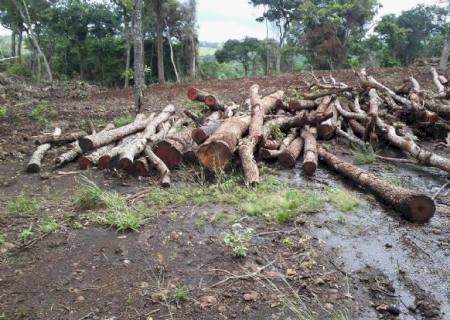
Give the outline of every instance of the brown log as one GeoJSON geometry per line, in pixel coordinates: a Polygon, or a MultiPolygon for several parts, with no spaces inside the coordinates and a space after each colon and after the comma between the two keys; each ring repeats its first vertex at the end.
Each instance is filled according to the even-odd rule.
{"type": "Polygon", "coordinates": [[[77,158],[78,156],[82,154],[82,150],[79,146],[78,141],[76,141],[72,143],[71,148],[70,150],[60,155],[56,158],[55,159],[55,165],[57,166],[61,166],[64,164],[71,162],[77,158]]]}
{"type": "Polygon", "coordinates": [[[150,167],[146,157],[139,157],[134,161],[133,166],[134,167],[132,171],[137,177],[148,177],[150,174],[150,167]]]}
{"type": "Polygon", "coordinates": [[[433,81],[438,90],[438,96],[443,97],[447,96],[446,95],[446,91],[445,88],[442,84],[439,78],[439,76],[435,68],[433,67],[432,66],[431,70],[433,81]]]}
{"type": "Polygon", "coordinates": [[[292,142],[299,135],[299,131],[295,128],[292,128],[283,140],[279,143],[273,146],[275,148],[267,148],[264,144],[264,147],[260,149],[260,158],[268,160],[269,159],[276,159],[292,142]]]}
{"type": "Polygon", "coordinates": [[[308,175],[313,175],[317,168],[318,158],[316,137],[317,133],[315,129],[308,126],[306,126],[302,129],[301,136],[304,142],[303,171],[308,175]]]}
{"type": "Polygon", "coordinates": [[[225,107],[223,102],[220,99],[213,95],[207,95],[205,98],[205,103],[211,110],[215,110],[215,111],[219,110],[221,111],[225,111],[225,107]]]}
{"type": "Polygon", "coordinates": [[[142,133],[139,138],[128,144],[120,151],[119,156],[119,164],[120,168],[124,169],[128,169],[132,168],[134,159],[136,156],[143,152],[144,148],[147,143],[156,133],[157,127],[161,124],[166,121],[174,114],[176,110],[173,105],[168,105],[151,121],[147,125],[142,133]]]}
{"type": "Polygon", "coordinates": [[[170,187],[170,171],[163,161],[153,152],[150,146],[146,146],[144,150],[144,153],[147,158],[148,161],[156,168],[160,175],[160,182],[161,186],[166,187],[164,188],[170,187]]]}
{"type": "Polygon", "coordinates": [[[86,136],[79,138],[79,144],[84,153],[85,152],[92,150],[119,140],[127,136],[140,131],[144,129],[151,120],[153,116],[147,118],[142,114],[138,114],[133,122],[127,125],[108,131],[104,131],[97,134],[93,135],[86,136]]]}
{"type": "Polygon", "coordinates": [[[297,160],[300,156],[304,146],[304,141],[302,137],[297,137],[290,143],[288,147],[283,150],[278,157],[280,165],[285,168],[292,168],[294,167],[297,160]]]}
{"type": "Polygon", "coordinates": [[[352,91],[352,88],[348,87],[344,87],[346,88],[336,88],[336,89],[319,92],[308,93],[304,93],[303,95],[305,98],[306,99],[313,100],[327,96],[330,96],[342,93],[346,91],[352,91]]]}
{"type": "Polygon", "coordinates": [[[282,123],[280,123],[280,128],[282,131],[286,131],[292,128],[300,128],[306,125],[312,126],[316,126],[320,123],[329,119],[333,117],[333,113],[322,113],[314,111],[309,112],[305,110],[299,112],[296,116],[292,117],[288,117],[283,119],[282,123]]]}
{"type": "MultiPolygon", "coordinates": [[[[79,162],[79,167],[84,170],[90,167],[96,166],[100,158],[100,157],[108,152],[113,148],[115,144],[113,142],[112,144],[104,146],[86,155],[80,157],[79,162]]],[[[79,145],[77,141],[74,147],[66,156],[70,153],[72,157],[74,153],[79,152],[72,160],[77,156],[82,154],[81,147],[80,149],[79,145]]],[[[114,129],[115,125],[113,123],[109,123],[102,131],[108,131],[114,129]]],[[[57,162],[61,159],[57,158],[57,162]]]]}
{"type": "Polygon", "coordinates": [[[155,144],[152,150],[156,155],[159,158],[163,161],[170,170],[175,168],[182,162],[184,153],[192,144],[193,141],[191,136],[192,128],[187,127],[180,132],[170,136],[159,142],[155,144]]]}
{"type": "Polygon", "coordinates": [[[82,137],[87,135],[88,134],[84,131],[80,130],[74,132],[57,136],[53,135],[45,135],[37,136],[34,140],[35,144],[37,145],[49,143],[54,144],[60,145],[67,144],[73,142],[82,137]]]}
{"type": "Polygon", "coordinates": [[[210,135],[211,135],[219,128],[222,123],[220,120],[222,116],[220,112],[216,111],[217,112],[214,112],[205,119],[203,124],[201,127],[193,129],[192,132],[192,139],[199,145],[206,141],[210,135]]]}
{"type": "Polygon", "coordinates": [[[47,143],[48,144],[43,144],[39,146],[38,147],[35,151],[31,157],[26,169],[28,173],[35,173],[40,172],[41,168],[41,162],[44,157],[46,152],[51,148],[51,144],[47,143]]]}
{"type": "Polygon", "coordinates": [[[190,100],[196,101],[205,102],[205,99],[209,94],[203,91],[193,87],[192,87],[188,89],[188,91],[187,95],[190,100]]]}
{"type": "Polygon", "coordinates": [[[413,222],[424,223],[428,221],[434,215],[435,209],[435,205],[432,199],[425,195],[403,188],[395,186],[388,182],[358,167],[344,161],[327,151],[322,147],[318,148],[320,159],[336,171],[355,182],[359,185],[372,191],[380,198],[400,211],[405,219],[413,222]]]}
{"type": "Polygon", "coordinates": [[[369,90],[369,106],[368,119],[369,119],[366,125],[363,139],[365,142],[369,141],[376,126],[376,122],[378,117],[379,108],[381,103],[381,100],[378,95],[376,89],[373,89],[373,88],[369,90]]]}
{"type": "Polygon", "coordinates": [[[137,139],[139,134],[134,134],[136,135],[130,135],[122,139],[117,145],[107,152],[100,157],[98,161],[98,169],[102,170],[111,169],[112,169],[112,159],[114,158],[118,158],[118,156],[121,150],[128,144],[137,139]]]}
{"type": "Polygon", "coordinates": [[[299,111],[302,110],[308,110],[316,108],[317,106],[316,102],[313,100],[293,100],[289,102],[289,104],[288,109],[293,112],[299,111]]]}
{"type": "Polygon", "coordinates": [[[337,126],[338,113],[336,109],[335,104],[336,103],[332,102],[328,105],[328,107],[325,113],[328,114],[332,114],[333,116],[325,121],[320,123],[317,127],[318,136],[322,139],[324,140],[328,140],[332,139],[335,135],[336,130],[337,126]]]}

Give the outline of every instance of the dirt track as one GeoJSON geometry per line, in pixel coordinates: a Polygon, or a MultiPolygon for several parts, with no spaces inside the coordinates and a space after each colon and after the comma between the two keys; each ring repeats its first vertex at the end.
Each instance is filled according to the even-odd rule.
{"type": "MultiPolygon", "coordinates": [[[[306,304],[305,319],[392,319],[450,319],[450,244],[448,240],[450,229],[450,202],[449,197],[439,196],[437,213],[429,224],[419,227],[405,222],[392,211],[322,166],[314,178],[305,178],[299,169],[280,171],[275,165],[270,167],[271,174],[295,188],[322,192],[330,187],[341,186],[356,193],[362,204],[345,215],[328,202],[319,212],[302,216],[290,223],[268,222],[264,218],[243,215],[233,206],[215,203],[200,206],[190,203],[169,206],[151,218],[136,232],[119,234],[83,220],[82,213],[73,208],[72,199],[79,182],[79,173],[65,175],[47,171],[40,175],[23,174],[24,166],[34,147],[28,138],[58,123],[70,129],[86,127],[89,119],[99,126],[122,114],[132,112],[131,92],[120,90],[102,90],[88,99],[57,99],[47,101],[55,110],[48,114],[49,122],[45,125],[29,119],[32,104],[13,107],[13,113],[0,122],[0,174],[1,192],[0,231],[5,234],[8,251],[0,255],[0,315],[7,319],[171,319],[304,319],[292,315],[292,311],[283,307],[283,303],[299,300],[298,293],[306,304]],[[222,243],[223,235],[236,221],[255,230],[248,257],[242,260],[234,259],[222,243]],[[47,214],[57,217],[60,225],[57,231],[45,237],[36,234],[36,240],[24,245],[18,238],[18,233],[47,214]],[[21,217],[8,212],[7,203],[24,189],[42,199],[40,211],[31,216],[21,217]],[[240,276],[254,272],[263,267],[264,279],[252,277],[233,279],[213,287],[232,273],[240,276]],[[173,294],[179,288],[186,288],[188,301],[176,303],[173,294]],[[251,299],[244,300],[244,295],[250,293],[251,299]],[[216,219],[220,211],[224,218],[216,219]]],[[[279,89],[292,90],[309,74],[296,74],[265,78],[198,82],[197,86],[220,94],[227,99],[243,105],[249,85],[257,81],[265,94],[279,89]]],[[[399,166],[376,162],[367,168],[391,179],[399,179],[404,186],[432,194],[446,181],[446,174],[439,171],[408,165],[399,166]]],[[[125,195],[131,195],[155,183],[155,178],[138,180],[132,177],[105,174],[94,169],[84,173],[104,189],[113,190],[125,195]]],[[[170,102],[181,108],[189,105],[185,97],[188,85],[153,86],[147,89],[145,106],[149,110],[159,110],[170,102]]],[[[431,77],[425,69],[386,69],[368,71],[388,85],[394,85],[410,74],[414,75],[425,88],[431,88],[431,77]]],[[[175,174],[175,184],[181,188],[195,169],[187,169],[175,174]]],[[[353,84],[352,71],[333,73],[337,80],[353,84]]],[[[336,155],[351,160],[348,150],[334,145],[336,155]]],[[[68,173],[77,169],[75,163],[59,170],[68,173]]],[[[50,169],[51,154],[47,159],[46,168],[50,169]]],[[[157,209],[149,205],[144,209],[151,212],[157,209]]],[[[449,155],[449,149],[437,151],[449,155]]]]}

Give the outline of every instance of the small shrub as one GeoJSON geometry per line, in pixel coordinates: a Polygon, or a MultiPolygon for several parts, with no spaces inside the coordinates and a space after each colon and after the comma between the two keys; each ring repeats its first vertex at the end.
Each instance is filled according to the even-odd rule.
{"type": "Polygon", "coordinates": [[[329,188],[327,191],[328,198],[339,210],[343,212],[347,212],[361,205],[360,199],[352,192],[350,192],[341,188],[329,188]]]}
{"type": "Polygon", "coordinates": [[[253,232],[253,228],[247,228],[243,230],[239,224],[236,224],[232,227],[236,230],[234,230],[225,234],[224,239],[224,244],[232,249],[234,255],[239,258],[243,258],[247,255],[248,247],[248,243],[252,236],[253,232]]]}
{"type": "Polygon", "coordinates": [[[7,113],[7,107],[6,105],[2,105],[1,107],[0,105],[0,118],[2,118],[6,117],[7,113]]]}
{"type": "Polygon", "coordinates": [[[43,124],[46,124],[48,121],[45,115],[45,112],[48,110],[49,106],[47,103],[43,102],[34,106],[31,112],[30,116],[32,119],[37,121],[43,124]]]}
{"type": "Polygon", "coordinates": [[[188,293],[187,289],[184,287],[177,287],[175,290],[174,299],[177,305],[178,305],[186,301],[187,301],[188,293]]]}
{"type": "Polygon", "coordinates": [[[31,226],[27,229],[25,229],[19,233],[19,239],[23,241],[25,241],[32,237],[34,233],[32,232],[32,228],[31,226]]]}
{"type": "Polygon", "coordinates": [[[28,193],[24,192],[21,192],[16,198],[8,203],[8,210],[12,213],[14,213],[20,215],[29,215],[35,213],[39,208],[39,204],[37,200],[31,197],[28,193]]]}
{"type": "Polygon", "coordinates": [[[115,126],[118,127],[124,126],[133,122],[134,118],[133,119],[132,115],[122,115],[124,116],[117,117],[112,120],[114,121],[112,121],[115,126]]]}
{"type": "Polygon", "coordinates": [[[354,147],[352,151],[353,157],[354,160],[356,164],[364,165],[365,164],[372,164],[375,160],[375,154],[373,148],[369,146],[364,148],[362,147],[354,147]]]}
{"type": "Polygon", "coordinates": [[[57,230],[59,226],[59,225],[58,221],[54,218],[50,217],[46,217],[40,226],[40,230],[44,233],[51,233],[57,230]]]}
{"type": "Polygon", "coordinates": [[[276,140],[280,140],[284,138],[285,136],[285,135],[281,130],[279,126],[274,124],[271,124],[270,129],[271,127],[271,134],[272,138],[276,140]]]}
{"type": "Polygon", "coordinates": [[[76,208],[83,210],[90,210],[94,209],[105,208],[106,204],[102,198],[103,191],[93,182],[83,177],[83,181],[79,186],[74,198],[73,202],[76,208]]]}

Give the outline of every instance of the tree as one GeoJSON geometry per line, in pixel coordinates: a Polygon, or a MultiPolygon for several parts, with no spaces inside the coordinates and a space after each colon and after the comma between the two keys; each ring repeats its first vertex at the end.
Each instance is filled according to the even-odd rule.
{"type": "Polygon", "coordinates": [[[164,61],[163,40],[163,28],[164,30],[163,21],[163,14],[164,16],[163,7],[163,0],[153,0],[153,4],[155,15],[156,37],[156,43],[157,61],[158,79],[160,83],[165,83],[164,61]]]}
{"type": "Polygon", "coordinates": [[[281,70],[281,50],[285,43],[293,20],[298,18],[296,15],[297,9],[302,2],[301,0],[286,0],[282,1],[276,0],[251,0],[254,6],[265,6],[267,9],[262,17],[261,17],[256,20],[263,23],[266,19],[269,21],[274,23],[278,30],[279,34],[278,45],[279,49],[276,56],[276,71],[278,74],[281,70]]]}
{"type": "MultiPolygon", "coordinates": [[[[445,41],[441,56],[440,63],[440,69],[445,70],[447,69],[448,59],[449,61],[450,49],[450,24],[449,24],[445,41]]],[[[448,3],[448,8],[450,11],[450,0],[448,3]]]]}
{"type": "Polygon", "coordinates": [[[133,25],[133,32],[134,54],[134,96],[136,112],[140,113],[143,102],[143,91],[145,87],[144,72],[144,49],[143,42],[142,19],[142,0],[134,0],[133,25]]]}
{"type": "Polygon", "coordinates": [[[243,67],[245,76],[248,76],[248,72],[251,64],[257,57],[259,47],[260,48],[261,44],[259,40],[255,38],[250,38],[248,37],[241,41],[237,40],[228,40],[224,45],[222,49],[216,51],[215,56],[218,62],[222,63],[235,61],[241,63],[243,67]]]}

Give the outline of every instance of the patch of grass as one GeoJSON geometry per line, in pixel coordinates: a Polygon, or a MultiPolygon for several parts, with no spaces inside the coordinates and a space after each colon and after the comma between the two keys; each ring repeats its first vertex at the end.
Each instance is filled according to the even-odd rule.
{"type": "Polygon", "coordinates": [[[32,230],[32,226],[29,227],[29,228],[22,230],[19,234],[19,239],[25,242],[27,240],[33,236],[34,232],[32,230]]]}
{"type": "Polygon", "coordinates": [[[375,160],[375,154],[373,149],[371,146],[365,147],[358,146],[353,148],[352,152],[353,158],[356,164],[362,165],[367,164],[372,164],[375,160]]]}
{"type": "Polygon", "coordinates": [[[340,212],[337,214],[336,214],[335,218],[334,218],[337,222],[341,224],[345,224],[347,220],[346,215],[344,213],[340,212]]]}
{"type": "Polygon", "coordinates": [[[50,233],[54,232],[59,228],[59,224],[57,220],[55,218],[51,217],[45,217],[43,221],[40,226],[40,230],[44,233],[50,233]]]}
{"type": "Polygon", "coordinates": [[[244,258],[247,254],[248,248],[248,244],[252,236],[254,230],[251,228],[242,229],[241,225],[236,224],[232,226],[234,230],[225,234],[223,240],[225,245],[231,248],[235,256],[239,258],[244,258]]]}
{"type": "Polygon", "coordinates": [[[85,178],[84,178],[74,198],[74,205],[81,210],[105,209],[90,215],[90,219],[95,222],[111,226],[117,229],[117,231],[122,231],[131,229],[134,230],[140,227],[142,220],[140,212],[136,209],[129,206],[125,198],[115,192],[110,192],[102,190],[93,182],[85,178]]]}
{"type": "Polygon", "coordinates": [[[114,121],[112,121],[115,126],[118,127],[124,126],[131,123],[134,119],[132,115],[122,115],[124,116],[117,117],[112,120],[114,121]]]}
{"type": "Polygon", "coordinates": [[[4,242],[5,244],[6,238],[6,237],[1,231],[0,234],[0,247],[4,242]]]}
{"type": "Polygon", "coordinates": [[[188,295],[188,290],[184,287],[178,287],[175,289],[174,298],[174,299],[177,305],[187,301],[188,295]]]}
{"type": "Polygon", "coordinates": [[[394,186],[401,187],[403,186],[402,180],[401,180],[398,178],[396,178],[384,176],[383,179],[388,182],[394,185],[394,186]]]}
{"type": "Polygon", "coordinates": [[[34,213],[38,210],[40,206],[38,201],[27,193],[25,192],[21,192],[15,199],[11,201],[7,204],[8,210],[12,213],[20,215],[26,216],[30,215],[34,213]]]}
{"type": "Polygon", "coordinates": [[[276,140],[280,140],[282,139],[286,136],[281,130],[279,126],[274,124],[271,124],[270,129],[271,127],[271,134],[272,138],[276,140]]]}
{"type": "Polygon", "coordinates": [[[290,187],[287,184],[278,182],[273,176],[264,176],[260,184],[255,187],[245,187],[240,182],[240,178],[233,176],[226,176],[222,177],[219,175],[217,181],[211,184],[195,184],[188,187],[171,188],[167,190],[158,188],[154,188],[150,190],[145,201],[146,205],[152,208],[152,211],[159,211],[169,206],[173,206],[185,204],[191,204],[199,206],[214,202],[224,203],[232,206],[236,208],[242,213],[252,216],[263,216],[269,220],[287,221],[302,213],[309,213],[316,212],[323,207],[323,198],[318,192],[304,191],[300,191],[290,187]]]}
{"type": "Polygon", "coordinates": [[[1,107],[0,105],[0,118],[4,118],[6,116],[7,112],[7,107],[6,105],[2,105],[1,107]]]}
{"type": "Polygon", "coordinates": [[[49,109],[49,105],[45,102],[41,102],[34,106],[30,114],[30,116],[32,119],[44,124],[48,123],[48,120],[45,115],[46,111],[49,109]]]}
{"type": "Polygon", "coordinates": [[[361,206],[361,201],[354,193],[341,188],[328,188],[326,192],[329,200],[342,212],[348,212],[357,207],[361,206]]]}

